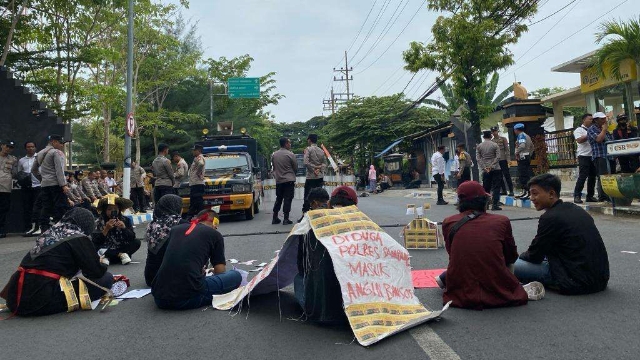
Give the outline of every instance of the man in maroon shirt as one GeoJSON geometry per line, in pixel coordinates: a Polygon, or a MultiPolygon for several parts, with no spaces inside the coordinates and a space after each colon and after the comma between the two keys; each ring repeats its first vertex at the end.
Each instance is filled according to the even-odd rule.
{"type": "Polygon", "coordinates": [[[436,278],[444,287],[443,304],[452,301],[452,306],[480,310],[487,308],[524,305],[528,300],[540,300],[544,295],[544,288],[541,283],[535,282],[522,286],[511,270],[514,262],[518,259],[517,248],[515,244],[509,219],[501,215],[485,213],[490,196],[478,182],[468,181],[458,187],[457,191],[459,202],[458,208],[461,213],[446,218],[443,223],[443,227],[446,249],[449,254],[449,264],[446,272],[436,278]]]}

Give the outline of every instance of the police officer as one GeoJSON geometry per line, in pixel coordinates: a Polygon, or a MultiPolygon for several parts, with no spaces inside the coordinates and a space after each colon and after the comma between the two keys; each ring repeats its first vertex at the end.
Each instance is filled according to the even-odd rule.
{"type": "Polygon", "coordinates": [[[178,151],[174,151],[172,154],[172,159],[176,166],[176,170],[174,174],[175,180],[174,186],[176,193],[184,181],[188,180],[188,171],[189,167],[186,161],[183,159],[178,151]]]}
{"type": "Polygon", "coordinates": [[[156,179],[155,181],[154,194],[154,202],[157,203],[164,194],[174,194],[175,192],[173,187],[175,183],[175,178],[173,169],[171,165],[171,161],[166,157],[169,153],[169,146],[166,144],[159,144],[158,149],[158,155],[152,163],[152,167],[153,173],[156,179]]]}
{"type": "Polygon", "coordinates": [[[0,238],[6,237],[6,233],[4,229],[6,220],[6,216],[10,209],[11,193],[13,185],[12,182],[13,178],[17,176],[17,169],[18,161],[16,157],[11,154],[15,147],[15,143],[12,141],[5,141],[0,147],[0,226],[0,238]]]}
{"type": "Polygon", "coordinates": [[[326,169],[326,157],[324,152],[321,148],[317,146],[318,135],[314,134],[309,134],[307,139],[308,145],[304,153],[304,162],[306,169],[306,177],[304,191],[303,216],[297,221],[300,222],[304,216],[304,215],[310,208],[310,204],[306,199],[311,189],[324,186],[324,173],[326,169]]]}
{"type": "Polygon", "coordinates": [[[192,149],[193,161],[188,171],[188,177],[190,188],[190,205],[188,214],[194,216],[204,209],[204,202],[203,197],[205,190],[204,180],[205,160],[202,154],[203,146],[197,143],[192,149]]]}
{"type": "Polygon", "coordinates": [[[37,154],[32,170],[33,174],[41,180],[41,197],[42,207],[40,215],[40,229],[31,235],[37,235],[42,232],[44,232],[50,228],[50,217],[53,217],[54,222],[58,222],[69,208],[67,194],[70,190],[66,180],[64,168],[65,164],[64,145],[67,142],[62,136],[53,134],[49,136],[49,144],[37,154]]]}
{"type": "Polygon", "coordinates": [[[520,123],[514,125],[514,132],[516,136],[516,143],[515,154],[518,164],[518,174],[523,193],[515,197],[525,200],[529,200],[529,191],[527,184],[530,179],[530,167],[531,159],[534,149],[533,143],[529,135],[524,132],[524,124],[520,123]]]}
{"type": "Polygon", "coordinates": [[[500,136],[498,126],[491,127],[492,141],[498,145],[500,151],[499,162],[500,169],[502,173],[504,180],[500,180],[501,190],[501,195],[507,195],[505,187],[505,180],[509,192],[508,195],[510,196],[514,196],[512,179],[510,175],[508,163],[510,160],[510,154],[509,145],[508,141],[506,137],[500,136]]]}

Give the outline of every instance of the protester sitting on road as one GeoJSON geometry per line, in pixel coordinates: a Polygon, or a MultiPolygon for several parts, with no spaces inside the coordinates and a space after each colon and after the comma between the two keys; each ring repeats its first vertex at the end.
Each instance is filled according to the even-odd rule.
{"type": "Polygon", "coordinates": [[[383,174],[380,178],[380,186],[382,191],[386,190],[392,187],[393,185],[393,183],[390,178],[387,174],[383,174]]]}
{"type": "Polygon", "coordinates": [[[84,277],[106,289],[110,289],[113,282],[113,277],[100,262],[99,257],[89,237],[95,226],[93,215],[87,209],[75,208],[66,213],[61,220],[37,238],[35,245],[26,255],[0,295],[7,300],[7,306],[14,314],[22,316],[36,316],[77,310],[79,302],[83,309],[92,309],[83,296],[88,293],[90,300],[97,300],[103,295],[104,290],[88,282],[79,284],[80,279],[69,282],[80,270],[84,277]]]}
{"type": "MultiPolygon", "coordinates": [[[[294,279],[294,290],[295,296],[308,319],[325,324],[341,324],[347,321],[343,306],[341,288],[336,276],[330,256],[323,245],[318,240],[312,230],[305,236],[301,236],[298,248],[298,273],[294,279]]],[[[335,189],[331,198],[332,203],[337,207],[357,204],[357,193],[344,185],[335,189]]],[[[312,210],[328,208],[329,195],[324,189],[314,188],[309,195],[309,200],[312,210]]]]}
{"type": "Polygon", "coordinates": [[[175,226],[170,230],[168,242],[164,258],[156,276],[152,283],[152,292],[156,305],[162,309],[186,310],[211,305],[213,295],[228,293],[238,288],[242,280],[242,275],[236,270],[226,270],[226,262],[224,248],[224,240],[221,234],[215,229],[218,219],[216,212],[211,210],[203,210],[188,224],[182,224],[175,226]],[[205,268],[209,261],[213,269],[213,275],[205,277],[205,268]]]}
{"type": "Polygon", "coordinates": [[[119,262],[127,266],[131,261],[131,256],[140,248],[141,244],[140,240],[136,239],[135,233],[130,219],[122,215],[123,211],[132,207],[132,202],[128,199],[119,197],[115,194],[104,197],[100,200],[97,207],[99,217],[96,230],[92,235],[92,239],[96,248],[104,257],[101,261],[108,266],[112,262],[119,262]]]}
{"type": "Polygon", "coordinates": [[[412,179],[408,186],[407,185],[406,189],[415,189],[420,188],[421,184],[420,173],[415,169],[414,169],[411,174],[412,179]]]}
{"type": "Polygon", "coordinates": [[[153,219],[148,226],[145,235],[148,250],[146,264],[144,272],[145,282],[150,287],[162,263],[168,243],[169,233],[172,227],[181,223],[182,200],[178,195],[169,194],[162,197],[156,205],[154,210],[153,219]]]}
{"type": "Polygon", "coordinates": [[[474,181],[467,181],[458,187],[457,191],[459,202],[458,206],[459,214],[448,217],[442,223],[446,249],[449,254],[449,263],[446,271],[435,279],[443,289],[444,287],[443,303],[453,302],[451,306],[479,310],[487,308],[524,305],[528,300],[540,300],[544,295],[544,286],[537,281],[521,286],[511,269],[518,256],[510,222],[507,217],[485,212],[491,197],[479,183],[474,181]]]}
{"type": "Polygon", "coordinates": [[[566,203],[559,199],[561,188],[561,181],[556,175],[544,174],[532,178],[528,184],[531,195],[531,200],[537,210],[547,210],[540,216],[537,233],[527,251],[521,254],[515,265],[515,274],[521,282],[538,281],[548,287],[567,295],[592,293],[601,291],[606,288],[610,275],[608,257],[604,243],[592,217],[582,208],[572,203],[566,203]]]}

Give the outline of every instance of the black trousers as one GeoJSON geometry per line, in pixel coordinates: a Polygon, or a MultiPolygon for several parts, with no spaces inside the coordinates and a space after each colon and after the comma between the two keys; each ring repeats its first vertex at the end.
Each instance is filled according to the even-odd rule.
{"type": "Polygon", "coordinates": [[[492,206],[498,206],[500,198],[500,185],[503,181],[503,175],[502,170],[492,170],[489,172],[483,172],[483,187],[486,192],[491,194],[492,198],[492,206]]]}
{"type": "Polygon", "coordinates": [[[596,170],[598,177],[598,189],[599,199],[602,200],[609,198],[603,190],[601,182],[600,175],[615,174],[615,161],[606,159],[606,158],[601,157],[593,159],[596,170]]]}
{"type": "Polygon", "coordinates": [[[131,188],[131,192],[130,199],[131,199],[133,203],[133,207],[136,212],[140,212],[144,210],[145,206],[145,204],[144,187],[134,187],[136,188],[131,188]]]}
{"type": "Polygon", "coordinates": [[[444,175],[442,174],[435,174],[433,177],[437,184],[437,193],[438,201],[444,201],[443,195],[444,183],[444,175]]]}
{"type": "Polygon", "coordinates": [[[277,216],[280,209],[282,205],[283,213],[287,219],[291,210],[291,204],[295,194],[295,181],[291,181],[293,182],[288,182],[276,184],[276,199],[274,204],[273,211],[274,216],[277,216]]]}
{"type": "Polygon", "coordinates": [[[203,197],[205,192],[205,184],[200,184],[198,185],[190,185],[190,206],[188,212],[189,215],[196,215],[204,209],[204,201],[203,197]]]}
{"type": "Polygon", "coordinates": [[[310,210],[310,204],[307,199],[309,193],[313,188],[322,187],[324,186],[324,181],[323,177],[318,179],[306,179],[304,189],[304,201],[302,210],[304,214],[306,212],[310,210]]]}
{"type": "Polygon", "coordinates": [[[11,197],[11,193],[1,192],[0,193],[0,233],[4,233],[4,229],[6,224],[6,219],[7,215],[10,210],[11,197]]]}
{"type": "MultiPolygon", "coordinates": [[[[597,172],[594,162],[591,158],[591,156],[578,156],[578,162],[579,172],[578,176],[574,190],[574,197],[580,197],[583,189],[586,181],[587,184],[587,198],[594,196],[595,192],[595,188],[597,172]]],[[[600,193],[599,196],[603,196],[605,194],[600,193]]]]}
{"type": "Polygon", "coordinates": [[[40,227],[43,232],[50,228],[49,221],[52,216],[54,223],[58,222],[69,208],[68,199],[61,186],[49,186],[47,187],[41,187],[40,199],[42,206],[40,212],[40,227]]]}
{"type": "Polygon", "coordinates": [[[458,183],[457,185],[459,186],[465,182],[471,180],[471,169],[470,167],[466,167],[460,170],[462,175],[461,176],[459,180],[458,178],[458,183]]]}
{"type": "Polygon", "coordinates": [[[25,230],[31,230],[31,223],[37,223],[39,220],[39,214],[37,210],[41,208],[41,202],[39,201],[40,187],[22,188],[23,200],[23,222],[25,230]]]}
{"type": "MultiPolygon", "coordinates": [[[[116,249],[109,249],[103,254],[110,262],[117,263],[121,262],[118,255],[121,253],[127,253],[130,257],[136,252],[137,252],[141,245],[141,240],[135,238],[129,242],[123,243],[116,249]]],[[[101,249],[104,244],[103,242],[92,239],[94,246],[97,250],[101,249]]]]}
{"type": "Polygon", "coordinates": [[[518,160],[518,171],[519,181],[522,189],[528,191],[528,187],[527,185],[531,177],[530,175],[531,171],[530,167],[531,159],[528,155],[525,158],[518,160]]]}
{"type": "Polygon", "coordinates": [[[640,165],[639,162],[638,155],[632,155],[630,156],[622,156],[618,157],[618,161],[620,165],[622,174],[623,173],[633,173],[638,169],[640,165]]]}
{"type": "Polygon", "coordinates": [[[505,193],[508,188],[509,193],[513,193],[513,185],[511,177],[509,170],[508,162],[505,160],[500,160],[499,163],[502,175],[504,179],[500,181],[500,185],[501,191],[504,191],[505,193]],[[506,183],[506,189],[505,186],[505,181],[506,183]]]}
{"type": "Polygon", "coordinates": [[[154,203],[157,204],[161,197],[168,194],[175,194],[175,189],[171,186],[155,186],[154,189],[154,203]]]}

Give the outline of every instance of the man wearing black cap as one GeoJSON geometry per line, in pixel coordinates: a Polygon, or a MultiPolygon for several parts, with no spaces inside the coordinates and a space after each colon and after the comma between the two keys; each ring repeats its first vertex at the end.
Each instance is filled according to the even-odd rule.
{"type": "Polygon", "coordinates": [[[505,187],[505,181],[507,186],[509,192],[508,195],[510,196],[514,196],[512,179],[509,170],[508,162],[510,161],[510,154],[509,145],[508,141],[506,137],[500,136],[498,126],[491,127],[492,141],[498,145],[500,151],[499,160],[499,164],[502,174],[504,181],[500,180],[501,190],[501,194],[507,195],[505,187]]]}
{"type": "Polygon", "coordinates": [[[478,166],[482,171],[483,183],[484,190],[488,193],[491,192],[492,198],[492,210],[503,210],[499,207],[500,191],[500,182],[502,182],[502,173],[499,166],[499,159],[500,151],[498,145],[492,141],[492,135],[490,131],[483,131],[483,137],[484,141],[476,146],[476,154],[478,166]]]}
{"type": "Polygon", "coordinates": [[[7,141],[2,143],[0,153],[0,238],[6,237],[6,233],[4,229],[6,220],[6,216],[10,209],[11,194],[12,188],[12,180],[17,174],[17,168],[18,162],[16,157],[11,154],[15,147],[15,143],[12,141],[7,141]]]}
{"type": "MultiPolygon", "coordinates": [[[[619,114],[617,117],[617,126],[612,135],[613,135],[614,140],[620,140],[638,137],[638,128],[628,125],[628,118],[626,114],[619,114]]],[[[622,173],[633,173],[640,165],[638,159],[638,155],[627,155],[623,156],[619,156],[618,159],[622,173]]]]}
{"type": "Polygon", "coordinates": [[[191,166],[188,171],[188,176],[190,188],[190,205],[188,213],[193,216],[197,214],[204,209],[204,202],[203,197],[205,190],[204,180],[205,164],[205,160],[202,154],[203,146],[197,143],[192,149],[192,153],[194,158],[191,166]]]}
{"type": "Polygon", "coordinates": [[[310,207],[308,200],[307,202],[307,197],[311,189],[324,186],[324,172],[326,168],[326,157],[324,151],[317,146],[318,135],[314,134],[309,134],[307,139],[308,145],[304,153],[304,163],[306,167],[306,177],[304,191],[303,217],[310,207]]]}
{"type": "Polygon", "coordinates": [[[54,223],[58,222],[69,208],[67,194],[70,190],[66,180],[64,168],[65,164],[64,145],[67,141],[61,135],[49,135],[49,145],[38,153],[32,169],[32,173],[41,180],[41,197],[42,207],[40,215],[40,229],[31,235],[39,235],[40,232],[44,232],[50,228],[50,217],[53,217],[54,223]]]}
{"type": "Polygon", "coordinates": [[[158,149],[158,155],[152,163],[152,168],[155,178],[156,178],[154,190],[154,202],[157,202],[164,194],[174,194],[174,188],[175,178],[173,169],[171,165],[171,161],[166,157],[169,153],[169,146],[166,144],[159,144],[158,149]]]}

